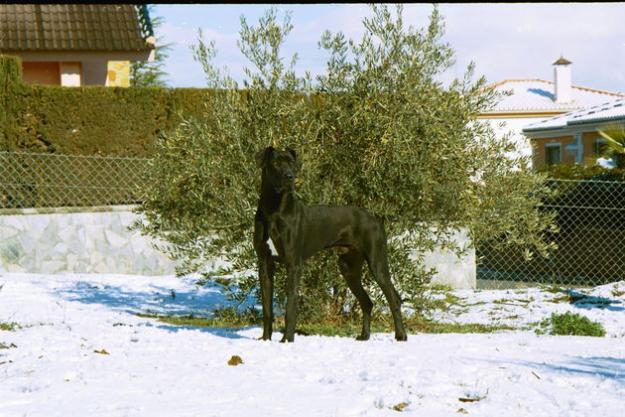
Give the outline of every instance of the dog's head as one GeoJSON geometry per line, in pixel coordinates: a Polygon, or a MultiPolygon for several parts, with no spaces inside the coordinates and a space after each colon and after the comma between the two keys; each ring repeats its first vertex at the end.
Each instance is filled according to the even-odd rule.
{"type": "Polygon", "coordinates": [[[270,146],[257,153],[256,158],[258,167],[262,169],[263,175],[268,182],[276,189],[282,191],[293,190],[295,178],[299,170],[300,166],[299,160],[295,151],[289,148],[285,150],[277,150],[270,146]]]}

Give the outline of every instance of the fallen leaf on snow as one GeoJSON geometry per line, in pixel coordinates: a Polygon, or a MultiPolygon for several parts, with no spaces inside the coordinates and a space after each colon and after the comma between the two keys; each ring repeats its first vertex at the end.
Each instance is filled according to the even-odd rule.
{"type": "Polygon", "coordinates": [[[242,358],[241,357],[237,355],[233,355],[228,361],[228,365],[232,366],[236,366],[242,364],[243,364],[242,358]]]}
{"type": "Polygon", "coordinates": [[[402,402],[398,404],[397,404],[392,407],[393,410],[401,412],[402,411],[411,403],[406,402],[402,402]]]}

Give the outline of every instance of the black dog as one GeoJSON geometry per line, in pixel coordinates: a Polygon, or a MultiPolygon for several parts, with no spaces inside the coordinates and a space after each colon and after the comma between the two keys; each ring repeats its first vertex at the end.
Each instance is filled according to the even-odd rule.
{"type": "Polygon", "coordinates": [[[389,304],[393,316],[395,328],[395,338],[400,341],[408,340],[401,318],[401,300],[390,279],[387,256],[386,237],[382,221],[363,209],[348,206],[338,207],[318,205],[308,207],[298,200],[294,191],[294,179],[300,165],[294,150],[279,151],[268,147],[257,154],[257,162],[262,171],[261,193],[255,218],[254,246],[257,253],[263,310],[263,340],[271,340],[273,317],[273,277],[276,261],[286,264],[288,277],[287,288],[286,330],[282,341],[293,342],[295,329],[297,309],[297,289],[304,261],[321,250],[334,247],[339,249],[339,264],[341,272],[351,290],[359,302],[363,312],[363,328],[358,340],[368,340],[370,333],[370,319],[373,304],[363,288],[361,280],[363,262],[367,262],[373,277],[380,286],[389,304]]]}

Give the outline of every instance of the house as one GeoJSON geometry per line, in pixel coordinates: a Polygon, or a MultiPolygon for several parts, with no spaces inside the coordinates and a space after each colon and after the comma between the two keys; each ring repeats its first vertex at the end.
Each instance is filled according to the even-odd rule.
{"type": "Polygon", "coordinates": [[[621,98],[551,118],[529,125],[523,129],[523,133],[530,139],[533,149],[533,163],[535,168],[541,168],[548,165],[561,164],[571,164],[575,163],[587,165],[595,165],[597,157],[601,155],[605,141],[598,133],[598,129],[605,129],[616,125],[625,126],[625,98],[621,98]]]}
{"type": "Polygon", "coordinates": [[[572,62],[562,57],[553,63],[554,69],[553,81],[538,79],[512,79],[502,81],[489,86],[501,92],[507,91],[511,94],[506,96],[490,111],[480,114],[477,118],[491,124],[499,137],[510,133],[510,139],[515,142],[520,153],[526,156],[532,156],[532,148],[530,142],[523,134],[524,127],[552,117],[600,104],[613,99],[624,98],[625,94],[572,85],[572,62]]]}
{"type": "Polygon", "coordinates": [[[69,86],[98,85],[115,86],[129,86],[130,61],[153,60],[155,41],[146,7],[125,4],[0,4],[0,53],[19,56],[22,60],[23,79],[26,83],[69,86]]]}

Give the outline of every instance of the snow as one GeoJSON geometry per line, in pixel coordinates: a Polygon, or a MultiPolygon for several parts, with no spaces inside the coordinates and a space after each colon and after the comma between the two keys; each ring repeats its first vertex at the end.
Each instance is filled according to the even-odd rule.
{"type": "Polygon", "coordinates": [[[466,290],[456,290],[451,293],[460,299],[456,304],[452,305],[445,311],[436,310],[431,318],[437,321],[452,323],[477,323],[506,326],[517,328],[526,328],[547,318],[553,313],[562,314],[568,312],[581,314],[594,321],[600,322],[605,329],[608,337],[619,338],[625,338],[625,294],[625,281],[583,290],[571,290],[552,293],[543,289],[533,288],[509,290],[484,290],[480,291],[466,290]],[[580,299],[571,304],[562,299],[571,295],[580,299]]]}
{"type": "Polygon", "coordinates": [[[598,157],[596,161],[596,164],[604,168],[608,168],[611,169],[616,167],[616,165],[615,161],[611,158],[598,157]]]}
{"type": "Polygon", "coordinates": [[[594,123],[619,120],[625,117],[625,99],[621,98],[615,99],[613,96],[611,100],[606,102],[602,101],[594,105],[546,119],[540,121],[529,125],[525,127],[524,131],[531,131],[548,129],[565,128],[572,125],[586,123],[594,123]]]}
{"type": "Polygon", "coordinates": [[[324,416],[395,416],[398,412],[415,416],[477,415],[482,416],[622,416],[625,396],[625,282],[571,293],[578,303],[556,302],[563,294],[536,289],[479,291],[457,290],[452,293],[459,301],[433,315],[440,321],[508,323],[529,329],[483,334],[410,334],[408,342],[396,342],[390,334],[374,334],[368,343],[340,337],[296,336],[295,344],[280,344],[278,332],[270,342],[258,341],[262,329],[252,327],[237,331],[220,329],[173,326],[135,315],[140,311],[174,314],[209,314],[212,309],[229,304],[215,287],[196,285],[194,278],[107,275],[58,275],[0,274],[0,322],[20,324],[16,331],[0,331],[0,416],[324,416]],[[536,335],[530,325],[554,312],[575,311],[604,324],[609,335],[603,338],[536,335]],[[228,367],[227,361],[234,355],[241,356],[243,364],[228,367]]]}
{"type": "Polygon", "coordinates": [[[493,85],[498,91],[512,91],[511,95],[503,97],[492,110],[496,112],[525,111],[544,111],[548,110],[555,111],[570,111],[584,107],[593,106],[600,106],[609,101],[623,98],[622,93],[616,93],[591,89],[577,86],[572,86],[572,101],[569,103],[559,103],[555,101],[555,96],[554,92],[555,88],[554,82],[540,79],[512,79],[499,82],[493,85]]]}

